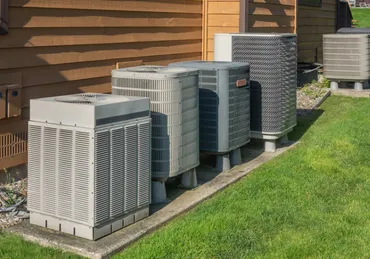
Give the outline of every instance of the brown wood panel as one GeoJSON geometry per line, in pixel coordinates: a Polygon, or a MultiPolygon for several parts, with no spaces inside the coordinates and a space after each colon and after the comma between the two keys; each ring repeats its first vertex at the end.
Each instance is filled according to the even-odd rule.
{"type": "Polygon", "coordinates": [[[201,26],[202,20],[201,14],[186,14],[156,13],[105,11],[105,12],[93,10],[87,12],[83,10],[51,9],[39,8],[18,8],[14,7],[9,9],[9,17],[11,17],[9,24],[9,28],[31,28],[50,27],[54,28],[61,27],[67,28],[80,27],[155,27],[186,27],[201,26]]]}
{"type": "Polygon", "coordinates": [[[269,33],[293,33],[294,31],[294,27],[250,27],[249,30],[249,32],[269,33]]]}
{"type": "Polygon", "coordinates": [[[301,19],[302,18],[310,18],[314,19],[321,18],[330,18],[335,19],[336,17],[336,13],[331,11],[310,10],[303,9],[299,9],[299,16],[297,16],[301,19]]]}
{"type": "Polygon", "coordinates": [[[282,5],[295,6],[295,0],[250,0],[250,2],[257,3],[273,5],[282,5]]]}
{"type": "Polygon", "coordinates": [[[208,14],[239,14],[240,6],[240,5],[239,1],[231,1],[233,2],[227,1],[220,1],[218,2],[209,2],[208,7],[208,14]]]}
{"type": "Polygon", "coordinates": [[[299,26],[297,30],[298,33],[303,34],[326,34],[333,33],[335,32],[335,28],[332,27],[334,26],[312,26],[306,25],[308,26],[299,26]]]}
{"type": "Polygon", "coordinates": [[[286,16],[261,16],[254,15],[250,16],[248,21],[249,23],[249,27],[294,27],[294,20],[292,17],[286,16]]]}
{"type": "Polygon", "coordinates": [[[128,43],[133,42],[146,42],[163,41],[188,40],[201,39],[201,27],[175,27],[143,28],[134,28],[124,27],[122,28],[60,28],[56,29],[52,28],[13,28],[7,36],[1,38],[0,43],[0,48],[42,47],[51,46],[93,45],[98,44],[128,43]]]}
{"type": "Polygon", "coordinates": [[[336,0],[322,0],[323,3],[321,7],[315,7],[299,6],[298,9],[297,28],[298,38],[298,60],[301,62],[322,62],[322,40],[323,34],[331,33],[335,33],[336,29],[336,0]]]}
{"type": "Polygon", "coordinates": [[[215,33],[237,33],[239,31],[239,27],[209,27],[208,30],[208,39],[213,39],[215,33]]]}
{"type": "Polygon", "coordinates": [[[107,76],[105,77],[74,81],[66,82],[28,87],[24,88],[22,92],[22,108],[29,107],[29,103],[30,99],[41,98],[45,97],[62,95],[71,94],[82,92],[96,92],[107,93],[111,92],[111,76],[107,76]]]}
{"type": "Polygon", "coordinates": [[[10,157],[5,157],[7,158],[0,159],[0,168],[4,169],[16,166],[27,163],[27,152],[23,152],[25,153],[18,154],[10,157]]]}
{"type": "MultiPolygon", "coordinates": [[[[121,62],[138,60],[142,60],[146,63],[154,63],[166,65],[166,62],[173,59],[175,63],[182,60],[201,59],[201,52],[199,47],[199,51],[191,53],[164,55],[163,54],[156,56],[146,57],[139,57],[136,59],[119,59],[100,61],[55,65],[54,66],[48,65],[41,67],[36,67],[17,69],[12,69],[16,72],[21,72],[22,76],[23,86],[26,87],[47,84],[69,81],[82,80],[91,78],[95,78],[107,76],[111,74],[111,70],[114,69],[117,62],[121,62]]],[[[8,73],[8,71],[0,70],[0,77],[4,74],[8,73]]],[[[178,53],[178,51],[173,52],[178,53]]]]}
{"type": "Polygon", "coordinates": [[[139,43],[117,44],[93,45],[71,46],[51,47],[11,49],[0,49],[0,69],[4,69],[26,67],[30,67],[71,63],[95,61],[102,60],[133,58],[145,56],[151,56],[186,53],[192,53],[201,51],[201,40],[193,40],[189,41],[168,42],[164,41],[154,43],[139,43]]]}
{"type": "Polygon", "coordinates": [[[294,7],[292,6],[277,5],[258,3],[250,3],[249,6],[249,14],[252,15],[264,15],[283,16],[290,16],[294,17],[294,7]]]}
{"type": "Polygon", "coordinates": [[[331,18],[317,18],[311,19],[313,18],[308,18],[300,17],[297,22],[298,27],[303,26],[335,26],[336,20],[337,19],[331,18]]]}
{"type": "Polygon", "coordinates": [[[108,10],[127,11],[154,12],[187,13],[201,13],[202,11],[200,1],[188,0],[163,0],[159,1],[129,0],[122,1],[112,0],[62,0],[64,1],[56,0],[11,0],[8,5],[15,7],[26,7],[49,8],[74,9],[91,10],[108,10]]]}
{"type": "Polygon", "coordinates": [[[208,16],[208,26],[212,26],[231,27],[235,27],[239,25],[239,15],[231,14],[211,14],[209,15],[208,16]]]}

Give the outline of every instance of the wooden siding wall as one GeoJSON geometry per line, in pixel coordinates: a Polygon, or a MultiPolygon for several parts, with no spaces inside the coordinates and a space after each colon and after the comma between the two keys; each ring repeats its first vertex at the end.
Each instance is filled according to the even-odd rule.
{"type": "Polygon", "coordinates": [[[296,8],[295,0],[249,0],[249,7],[248,32],[257,32],[268,33],[272,32],[283,33],[293,33],[295,30],[295,6],[296,8]]]}
{"type": "MultiPolygon", "coordinates": [[[[0,121],[0,137],[12,134],[17,136],[17,141],[11,141],[12,137],[6,137],[8,147],[0,147],[0,152],[7,154],[9,159],[0,159],[0,169],[20,163],[15,158],[14,146],[24,134],[27,128],[26,121],[29,117],[29,99],[34,98],[82,92],[110,92],[111,86],[111,80],[110,75],[117,62],[129,62],[126,64],[160,64],[165,65],[169,63],[186,60],[201,59],[202,51],[202,2],[195,0],[50,0],[10,0],[9,5],[9,35],[0,35],[0,84],[11,83],[18,83],[22,85],[22,118],[18,118],[0,121]],[[13,162],[9,163],[11,157],[13,162]]],[[[0,143],[6,141],[0,138],[0,143]]]]}
{"type": "Polygon", "coordinates": [[[203,43],[203,60],[213,60],[214,46],[214,33],[230,33],[239,32],[239,20],[240,4],[239,0],[204,0],[204,15],[203,24],[204,28],[203,43]]]}
{"type": "MultiPolygon", "coordinates": [[[[249,0],[248,7],[248,32],[283,32],[291,33],[295,32],[296,4],[296,0],[249,0]]],[[[204,28],[203,55],[203,59],[208,60],[213,60],[213,46],[214,42],[213,38],[214,33],[224,33],[239,32],[240,6],[240,0],[204,0],[204,19],[203,24],[204,28]]]]}
{"type": "Polygon", "coordinates": [[[322,0],[322,8],[318,7],[298,6],[297,24],[298,42],[298,60],[301,62],[317,62],[322,63],[323,57],[322,43],[323,35],[324,34],[336,33],[336,4],[337,0],[322,0]]]}

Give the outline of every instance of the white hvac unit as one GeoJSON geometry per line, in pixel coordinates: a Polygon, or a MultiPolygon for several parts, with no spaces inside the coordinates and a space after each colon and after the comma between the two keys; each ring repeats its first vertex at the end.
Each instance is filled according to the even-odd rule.
{"type": "Polygon", "coordinates": [[[31,212],[30,223],[92,240],[98,239],[145,217],[149,215],[149,205],[151,201],[151,156],[150,147],[151,133],[150,102],[148,98],[129,97],[88,93],[31,100],[29,129],[28,174],[29,187],[28,194],[28,207],[31,212]]]}
{"type": "Polygon", "coordinates": [[[296,98],[297,76],[297,48],[296,35],[288,33],[279,34],[277,33],[247,33],[239,34],[215,34],[215,53],[214,57],[215,61],[222,61],[245,62],[250,63],[251,97],[251,124],[252,138],[259,138],[264,140],[266,151],[276,151],[276,140],[281,139],[286,139],[288,133],[293,129],[296,124],[296,98]]]}
{"type": "Polygon", "coordinates": [[[370,39],[369,34],[328,34],[323,36],[324,76],[331,81],[331,86],[332,90],[338,90],[338,82],[355,82],[355,90],[363,91],[364,84],[367,85],[367,82],[370,78],[370,39]]]}
{"type": "Polygon", "coordinates": [[[152,155],[153,203],[159,203],[166,199],[164,182],[170,177],[174,177],[183,173],[183,184],[187,187],[191,187],[196,184],[195,168],[199,165],[199,120],[198,87],[198,71],[194,69],[177,68],[158,66],[142,66],[122,69],[112,70],[112,94],[135,96],[149,97],[151,101],[152,135],[152,155]]]}

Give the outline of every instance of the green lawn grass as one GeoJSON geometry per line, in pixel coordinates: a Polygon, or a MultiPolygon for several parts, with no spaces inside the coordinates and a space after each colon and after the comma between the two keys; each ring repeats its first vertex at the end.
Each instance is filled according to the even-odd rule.
{"type": "MultiPolygon", "coordinates": [[[[164,228],[141,240],[114,258],[245,258],[293,258],[312,257],[335,258],[370,258],[370,132],[369,99],[355,99],[340,97],[330,97],[322,107],[324,112],[303,137],[299,146],[259,168],[240,182],[232,186],[182,217],[177,219],[164,228]]],[[[298,138],[320,112],[316,112],[313,116],[300,120],[299,125],[293,137],[298,138]]]]}
{"type": "Polygon", "coordinates": [[[82,257],[68,253],[64,253],[61,251],[43,247],[34,244],[30,242],[25,241],[19,237],[11,235],[3,234],[0,231],[0,258],[3,259],[29,259],[27,258],[34,259],[44,258],[51,259],[78,259],[82,257]]]}
{"type": "MultiPolygon", "coordinates": [[[[354,99],[343,97],[330,97],[322,106],[320,110],[307,117],[299,119],[298,125],[291,138],[300,139],[302,143],[295,148],[265,164],[236,184],[231,186],[185,215],[176,219],[160,230],[142,239],[114,258],[247,258],[300,258],[304,257],[345,258],[370,258],[370,132],[369,99],[354,99]]],[[[12,236],[0,236],[0,258],[75,258],[70,255],[36,246],[12,236]]]]}
{"type": "Polygon", "coordinates": [[[363,28],[370,27],[370,8],[352,8],[351,11],[352,11],[353,19],[358,21],[358,26],[356,27],[363,28]]]}

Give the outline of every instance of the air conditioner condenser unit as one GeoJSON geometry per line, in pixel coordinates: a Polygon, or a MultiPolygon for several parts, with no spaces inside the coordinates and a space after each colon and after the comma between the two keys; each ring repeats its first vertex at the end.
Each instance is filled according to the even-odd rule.
{"type": "Polygon", "coordinates": [[[346,84],[346,82],[355,82],[355,90],[362,91],[364,87],[368,86],[368,81],[370,78],[370,34],[357,34],[348,32],[351,34],[328,34],[323,36],[323,45],[324,67],[324,76],[331,81],[331,90],[338,90],[340,83],[346,84]]]}
{"type": "Polygon", "coordinates": [[[236,165],[241,163],[241,155],[240,148],[250,142],[250,67],[248,63],[198,61],[185,61],[168,65],[171,67],[194,68],[199,70],[199,108],[200,124],[200,150],[208,153],[217,155],[217,169],[221,171],[230,169],[230,164],[236,165]]]}
{"type": "Polygon", "coordinates": [[[297,43],[295,34],[253,33],[234,33],[229,34],[215,34],[214,61],[246,62],[250,64],[251,96],[251,124],[252,138],[259,138],[264,140],[266,151],[276,151],[276,139],[286,140],[288,133],[293,130],[296,123],[296,98],[297,76],[297,43]]]}
{"type": "Polygon", "coordinates": [[[184,186],[190,188],[196,186],[196,168],[199,164],[199,111],[198,88],[198,71],[194,69],[190,69],[159,66],[141,66],[132,68],[117,69],[112,71],[112,94],[134,96],[149,97],[151,101],[152,135],[152,191],[153,203],[160,203],[166,201],[165,182],[168,178],[182,175],[182,182],[184,186]]]}
{"type": "Polygon", "coordinates": [[[92,240],[100,238],[148,216],[151,199],[151,133],[150,102],[148,98],[85,93],[80,94],[31,100],[30,107],[28,167],[28,208],[30,212],[30,223],[36,225],[92,240]]]}

